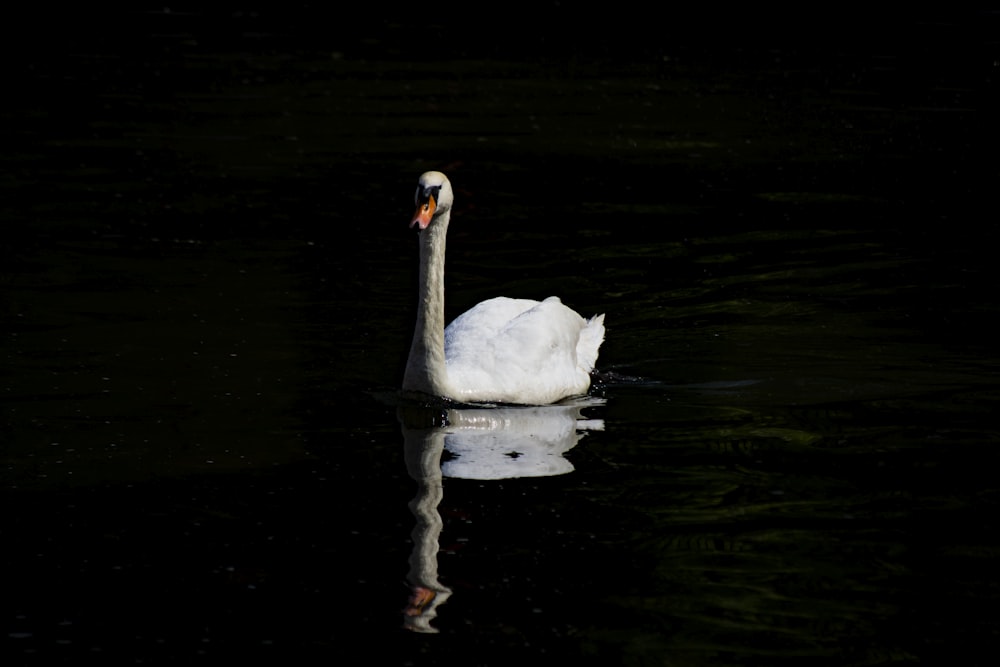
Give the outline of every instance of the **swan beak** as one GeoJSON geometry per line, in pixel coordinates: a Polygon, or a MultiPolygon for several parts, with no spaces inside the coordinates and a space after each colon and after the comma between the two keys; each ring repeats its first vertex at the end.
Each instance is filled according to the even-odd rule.
{"type": "Polygon", "coordinates": [[[408,604],[404,611],[405,616],[418,616],[423,613],[425,608],[436,596],[436,592],[428,588],[419,586],[413,587],[411,596],[408,604]]]}
{"type": "Polygon", "coordinates": [[[419,205],[410,224],[411,229],[417,224],[419,230],[425,230],[430,223],[436,208],[436,202],[434,196],[430,195],[427,200],[419,205]]]}

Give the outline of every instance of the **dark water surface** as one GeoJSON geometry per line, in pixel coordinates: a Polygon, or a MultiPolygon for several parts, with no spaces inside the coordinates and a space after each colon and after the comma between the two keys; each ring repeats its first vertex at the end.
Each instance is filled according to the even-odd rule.
{"type": "Polygon", "coordinates": [[[4,66],[11,99],[2,109],[5,149],[0,157],[2,344],[0,658],[5,665],[79,663],[190,664],[250,657],[284,664],[495,665],[523,659],[569,659],[601,665],[756,665],[987,664],[1000,643],[996,570],[1000,496],[992,462],[999,446],[997,206],[998,13],[837,19],[833,37],[817,42],[810,31],[824,16],[795,15],[788,33],[763,16],[735,16],[717,25],[690,11],[662,28],[619,16],[601,41],[599,25],[565,23],[557,6],[542,5],[516,43],[503,40],[506,22],[484,28],[481,40],[457,20],[429,20],[416,44],[415,20],[354,22],[346,34],[326,30],[332,17],[273,10],[111,12],[48,24],[33,14],[4,66]],[[606,312],[608,331],[592,400],[547,409],[473,410],[411,404],[396,394],[415,313],[416,240],[407,228],[416,176],[430,168],[447,170],[457,190],[447,272],[449,317],[494,294],[539,299],[554,293],[584,314],[606,312]]]}

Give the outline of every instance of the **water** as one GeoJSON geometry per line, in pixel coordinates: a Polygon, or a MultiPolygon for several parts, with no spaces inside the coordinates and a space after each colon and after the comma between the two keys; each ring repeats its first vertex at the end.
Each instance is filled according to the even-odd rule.
{"type": "MultiPolygon", "coordinates": [[[[998,439],[994,208],[996,76],[990,14],[950,17],[875,17],[896,26],[889,39],[873,28],[852,44],[819,44],[765,29],[771,49],[705,27],[685,39],[681,27],[589,44],[530,27],[518,57],[458,32],[454,52],[441,42],[425,52],[406,42],[404,22],[334,39],[284,12],[213,15],[157,12],[124,16],[131,30],[89,29],[25,43],[8,68],[17,97],[5,110],[3,289],[2,606],[4,664],[74,663],[85,657],[164,665],[240,658],[332,660],[360,653],[381,664],[494,664],[541,655],[602,664],[982,664],[997,644],[995,564],[998,492],[991,465],[998,439]],[[444,168],[456,186],[457,207],[449,240],[447,309],[451,316],[494,294],[538,298],[554,293],[584,314],[607,313],[608,335],[591,401],[560,408],[483,412],[409,403],[397,394],[415,307],[416,241],[407,228],[415,179],[426,168],[444,168]]],[[[433,35],[454,35],[457,19],[431,25],[433,35]]]]}

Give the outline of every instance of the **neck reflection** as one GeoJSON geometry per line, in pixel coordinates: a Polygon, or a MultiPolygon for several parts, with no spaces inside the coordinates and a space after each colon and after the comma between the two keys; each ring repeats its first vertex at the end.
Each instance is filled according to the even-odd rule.
{"type": "Polygon", "coordinates": [[[404,439],[404,457],[408,473],[417,485],[417,493],[408,505],[416,521],[411,535],[413,542],[407,579],[411,592],[409,601],[403,612],[405,628],[418,632],[439,632],[432,624],[440,607],[452,594],[452,590],[439,581],[437,557],[443,524],[438,508],[443,498],[443,481],[445,477],[482,480],[495,480],[519,477],[540,477],[567,474],[573,470],[573,464],[564,456],[588,431],[603,430],[603,420],[585,418],[582,413],[584,408],[604,404],[602,399],[588,398],[572,403],[544,406],[445,409],[421,407],[400,408],[398,415],[404,439]]]}

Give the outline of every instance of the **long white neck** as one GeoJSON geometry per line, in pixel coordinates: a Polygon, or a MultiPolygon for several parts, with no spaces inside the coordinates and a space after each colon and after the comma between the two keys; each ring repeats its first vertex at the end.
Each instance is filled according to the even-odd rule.
{"type": "Polygon", "coordinates": [[[437,396],[450,396],[445,360],[444,331],[444,274],[446,235],[450,217],[450,209],[442,213],[420,234],[419,297],[416,324],[403,381],[403,389],[428,393],[437,396]]]}

